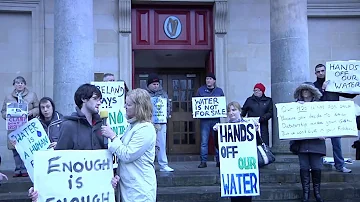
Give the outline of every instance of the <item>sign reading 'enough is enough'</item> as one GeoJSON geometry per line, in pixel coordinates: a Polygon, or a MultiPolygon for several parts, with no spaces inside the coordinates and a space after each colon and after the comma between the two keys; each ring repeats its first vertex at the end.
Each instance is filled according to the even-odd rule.
{"type": "Polygon", "coordinates": [[[276,104],[278,120],[279,134],[279,139],[311,139],[325,137],[357,137],[358,133],[356,123],[356,119],[354,105],[354,101],[335,101],[331,102],[307,102],[303,104],[294,102],[292,103],[282,103],[276,104]]]}

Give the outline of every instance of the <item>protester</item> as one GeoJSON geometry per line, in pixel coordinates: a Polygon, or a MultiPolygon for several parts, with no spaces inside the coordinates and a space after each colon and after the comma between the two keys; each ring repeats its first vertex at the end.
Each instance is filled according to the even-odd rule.
{"type": "Polygon", "coordinates": [[[247,115],[249,117],[259,117],[260,128],[261,132],[260,133],[263,140],[266,145],[269,145],[270,141],[269,140],[269,134],[268,123],[269,119],[271,119],[273,115],[273,102],[271,98],[266,96],[265,95],[265,90],[266,90],[265,86],[261,83],[257,83],[254,87],[253,92],[254,92],[252,96],[247,98],[242,109],[241,116],[244,117],[247,115]]]}
{"type": "MultiPolygon", "coordinates": [[[[322,94],[320,101],[338,101],[341,99],[338,97],[353,98],[357,96],[357,94],[351,94],[334,92],[330,92],[326,91],[326,88],[330,80],[325,81],[326,69],[325,65],[321,64],[317,64],[315,68],[315,74],[317,78],[317,80],[313,83],[315,86],[322,94]]],[[[345,167],[345,163],[344,158],[342,154],[341,141],[341,137],[330,137],[332,145],[334,161],[335,165],[334,165],[337,171],[345,173],[351,173],[351,170],[345,167]]]]}
{"type": "MultiPolygon", "coordinates": [[[[70,116],[64,116],[64,120],[60,125],[60,136],[56,145],[55,150],[88,150],[107,149],[107,145],[105,145],[103,136],[101,134],[101,129],[102,121],[99,115],[99,109],[101,102],[102,95],[100,91],[96,86],[89,84],[82,84],[76,91],[74,96],[74,100],[76,105],[76,111],[70,116]]],[[[38,193],[32,186],[29,190],[29,196],[33,202],[36,202],[38,197],[38,193]]]]}
{"type": "MultiPolygon", "coordinates": [[[[39,112],[39,102],[37,96],[34,92],[29,91],[29,90],[26,86],[26,80],[21,76],[17,76],[13,81],[13,85],[15,89],[13,91],[10,95],[6,96],[4,100],[3,105],[1,112],[2,114],[2,118],[6,120],[7,114],[6,115],[7,107],[7,103],[27,103],[28,107],[28,120],[30,120],[35,117],[38,116],[39,112]]],[[[25,166],[23,162],[15,148],[11,143],[8,137],[8,143],[7,145],[9,150],[12,150],[15,163],[15,166],[14,177],[28,177],[28,174],[25,166]]],[[[9,130],[7,134],[10,134],[13,130],[9,130]]]]}
{"type": "MultiPolygon", "coordinates": [[[[243,118],[241,116],[241,106],[238,102],[234,101],[232,102],[230,102],[227,106],[228,122],[231,123],[235,123],[244,122],[243,118]]],[[[231,201],[232,202],[251,202],[252,200],[252,196],[238,196],[236,197],[230,197],[231,201]]],[[[213,129],[214,129],[215,133],[215,146],[218,150],[219,149],[218,134],[218,125],[215,125],[213,129]]],[[[257,145],[261,144],[261,142],[258,131],[257,133],[256,131],[257,145]]]]}
{"type": "Polygon", "coordinates": [[[140,201],[155,202],[157,185],[154,166],[155,154],[156,132],[152,122],[152,108],[151,98],[148,92],[145,90],[139,88],[129,92],[126,98],[126,102],[125,106],[126,110],[126,118],[130,124],[129,128],[121,138],[117,137],[116,135],[109,126],[102,126],[102,134],[111,140],[113,144],[110,144],[109,150],[119,158],[119,167],[118,172],[120,176],[116,176],[112,181],[113,187],[120,181],[120,193],[122,202],[129,202],[140,201]]]}
{"type": "MultiPolygon", "coordinates": [[[[168,166],[168,161],[166,151],[167,124],[165,123],[154,123],[156,130],[157,128],[156,145],[158,150],[157,153],[157,159],[160,166],[160,171],[165,172],[172,172],[175,170],[174,169],[168,166]]],[[[167,118],[171,118],[171,104],[167,93],[162,87],[160,84],[160,80],[157,74],[150,74],[148,78],[146,91],[150,94],[151,97],[159,97],[167,99],[167,118]]]]}
{"type": "MultiPolygon", "coordinates": [[[[320,195],[321,173],[322,165],[322,157],[326,155],[326,147],[324,138],[317,139],[305,139],[301,140],[291,141],[291,151],[298,154],[300,169],[300,174],[303,192],[303,202],[308,202],[310,199],[310,172],[312,179],[314,194],[317,202],[323,202],[323,201],[320,195]]],[[[309,82],[305,82],[296,88],[294,93],[294,97],[298,103],[311,102],[319,101],[322,95],[320,91],[315,87],[313,83],[309,82]]]]}
{"type": "Polygon", "coordinates": [[[44,97],[40,99],[39,104],[40,113],[38,118],[47,134],[51,143],[49,148],[55,148],[56,145],[60,135],[60,125],[62,121],[62,114],[61,114],[55,110],[55,105],[52,99],[48,97],[44,97]]]}
{"type": "MultiPolygon", "coordinates": [[[[201,140],[200,157],[201,161],[199,166],[197,167],[199,168],[203,168],[207,167],[208,149],[208,144],[210,135],[210,131],[211,131],[215,124],[220,122],[220,118],[201,118],[200,120],[201,136],[201,140]]],[[[216,86],[216,78],[214,74],[209,72],[206,76],[206,85],[201,86],[198,90],[195,97],[217,97],[224,96],[224,93],[222,89],[216,86]]],[[[216,167],[220,167],[218,150],[216,148],[216,167]]]]}

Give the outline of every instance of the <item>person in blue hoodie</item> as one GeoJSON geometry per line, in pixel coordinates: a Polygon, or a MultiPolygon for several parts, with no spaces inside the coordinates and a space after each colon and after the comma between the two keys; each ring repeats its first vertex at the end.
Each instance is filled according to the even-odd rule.
{"type": "MultiPolygon", "coordinates": [[[[220,122],[220,118],[202,118],[201,120],[200,118],[201,137],[201,141],[200,156],[201,162],[198,168],[203,168],[207,167],[208,147],[208,142],[210,134],[210,130],[211,131],[215,125],[215,124],[220,122]]],[[[209,72],[206,76],[206,85],[201,86],[198,90],[196,94],[196,97],[219,97],[224,96],[224,93],[222,89],[216,86],[216,78],[214,74],[209,72]]],[[[218,167],[220,166],[218,154],[218,150],[216,150],[216,159],[217,163],[216,166],[218,167]]]]}

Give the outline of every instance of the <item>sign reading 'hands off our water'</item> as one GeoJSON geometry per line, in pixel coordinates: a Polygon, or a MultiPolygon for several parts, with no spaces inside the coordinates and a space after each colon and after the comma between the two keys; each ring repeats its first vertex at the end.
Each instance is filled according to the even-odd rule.
{"type": "Polygon", "coordinates": [[[224,96],[220,97],[193,97],[192,100],[192,104],[193,118],[215,118],[226,117],[227,115],[226,104],[226,100],[224,96]]]}
{"type": "Polygon", "coordinates": [[[219,146],[220,168],[221,192],[221,197],[238,196],[256,196],[260,195],[258,162],[256,138],[256,128],[255,124],[242,122],[244,123],[224,123],[218,124],[218,131],[219,133],[218,138],[219,146]]]}
{"type": "Polygon", "coordinates": [[[34,173],[35,180],[34,183],[34,189],[39,192],[38,202],[78,202],[82,201],[103,202],[115,202],[114,191],[111,184],[111,180],[113,176],[113,170],[111,153],[107,150],[59,150],[57,151],[41,151],[36,153],[34,158],[36,163],[34,173]]]}
{"type": "Polygon", "coordinates": [[[28,173],[31,180],[33,181],[34,177],[33,178],[34,168],[34,154],[38,151],[43,150],[47,150],[50,145],[50,141],[42,125],[38,119],[35,118],[30,121],[8,135],[10,140],[16,142],[15,147],[20,156],[23,161],[28,173]]]}
{"type": "Polygon", "coordinates": [[[351,60],[349,61],[331,61],[326,63],[326,80],[329,80],[329,83],[326,88],[326,91],[336,92],[353,93],[360,93],[360,61],[351,60]]]}
{"type": "Polygon", "coordinates": [[[290,103],[283,103],[275,104],[277,110],[279,133],[279,139],[311,139],[325,137],[357,137],[358,135],[354,105],[354,101],[329,101],[327,102],[306,102],[302,104],[294,102],[290,103]]]}

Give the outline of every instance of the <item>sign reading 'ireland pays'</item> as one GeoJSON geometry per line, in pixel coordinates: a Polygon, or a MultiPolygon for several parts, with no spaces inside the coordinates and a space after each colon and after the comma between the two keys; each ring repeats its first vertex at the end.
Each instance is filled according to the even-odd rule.
{"type": "Polygon", "coordinates": [[[15,147],[20,156],[23,161],[31,180],[33,181],[34,177],[33,178],[34,168],[34,153],[41,150],[47,150],[50,145],[50,141],[40,122],[36,117],[30,121],[8,135],[10,140],[16,142],[15,147]]]}
{"type": "MultiPolygon", "coordinates": [[[[118,82],[92,82],[92,84],[96,86],[102,93],[102,99],[100,109],[100,111],[108,111],[108,117],[107,122],[118,137],[122,136],[129,124],[126,119],[125,102],[125,84],[122,80],[118,82]]],[[[114,167],[117,168],[118,164],[118,159],[114,154],[113,159],[114,167]]],[[[112,141],[108,141],[110,145],[112,141]]]]}

